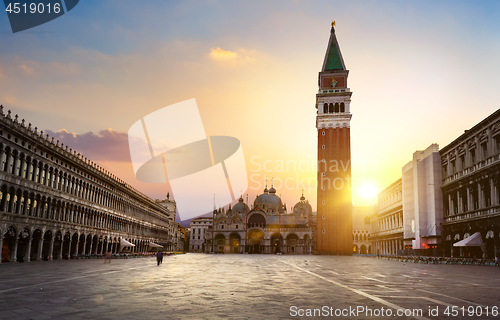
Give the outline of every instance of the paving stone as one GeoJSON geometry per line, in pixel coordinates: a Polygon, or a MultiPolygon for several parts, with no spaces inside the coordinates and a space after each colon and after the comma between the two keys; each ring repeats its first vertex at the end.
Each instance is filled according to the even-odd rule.
{"type": "MultiPolygon", "coordinates": [[[[27,264],[0,264],[0,319],[160,319],[280,319],[297,318],[290,315],[290,306],[305,309],[315,309],[326,306],[338,309],[361,306],[372,309],[389,308],[388,305],[427,311],[429,307],[439,307],[442,314],[446,304],[467,307],[474,303],[489,307],[500,306],[500,280],[498,276],[500,269],[496,267],[411,264],[372,258],[323,256],[221,255],[186,254],[166,257],[163,264],[157,267],[154,258],[112,260],[112,264],[104,264],[98,260],[75,260],[31,262],[27,264]]],[[[338,319],[381,319],[381,317],[362,316],[358,317],[342,317],[338,319]]],[[[403,316],[394,319],[413,319],[403,316]]]]}

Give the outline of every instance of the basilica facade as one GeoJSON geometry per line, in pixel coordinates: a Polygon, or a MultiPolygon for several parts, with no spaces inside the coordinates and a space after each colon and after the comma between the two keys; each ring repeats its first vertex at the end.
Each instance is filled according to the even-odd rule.
{"type": "Polygon", "coordinates": [[[141,252],[146,251],[155,244],[160,244],[167,250],[176,246],[174,232],[177,227],[175,220],[175,213],[161,203],[150,198],[136,190],[128,184],[67,146],[60,143],[19,118],[11,115],[10,109],[6,115],[0,105],[0,245],[2,262],[20,262],[25,261],[58,259],[100,254],[110,251],[116,253],[125,248],[130,252],[141,252]]]}
{"type": "Polygon", "coordinates": [[[222,208],[213,212],[213,229],[210,225],[205,235],[205,244],[204,248],[206,253],[262,253],[273,254],[277,253],[292,254],[306,254],[313,253],[315,249],[313,240],[314,232],[314,218],[311,206],[303,195],[290,212],[287,212],[286,207],[282,202],[280,197],[276,195],[276,191],[273,186],[268,190],[266,185],[263,194],[257,196],[251,209],[244,202],[243,197],[239,198],[238,203],[226,210],[222,208]]]}

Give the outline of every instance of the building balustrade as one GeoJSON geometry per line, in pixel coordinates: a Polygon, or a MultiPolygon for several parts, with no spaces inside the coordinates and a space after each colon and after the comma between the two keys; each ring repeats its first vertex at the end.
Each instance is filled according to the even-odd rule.
{"type": "Polygon", "coordinates": [[[488,217],[488,216],[492,216],[500,214],[500,206],[496,206],[494,207],[484,208],[482,209],[470,211],[465,212],[452,215],[445,217],[443,223],[451,223],[455,221],[459,221],[472,219],[488,217]]]}
{"type": "Polygon", "coordinates": [[[479,170],[498,163],[500,162],[500,154],[497,154],[489,158],[478,162],[472,166],[468,167],[445,178],[443,182],[443,186],[444,186],[454,181],[476,172],[479,170]]]}

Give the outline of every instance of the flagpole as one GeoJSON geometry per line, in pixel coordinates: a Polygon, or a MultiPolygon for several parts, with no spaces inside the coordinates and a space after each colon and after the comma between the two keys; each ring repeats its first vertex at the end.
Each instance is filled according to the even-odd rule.
{"type": "Polygon", "coordinates": [[[246,200],[247,204],[245,205],[246,215],[245,233],[245,252],[248,252],[248,231],[247,233],[248,225],[248,192],[247,194],[246,200]]]}
{"type": "Polygon", "coordinates": [[[215,206],[215,193],[214,195],[214,205],[213,214],[212,233],[211,250],[212,254],[214,251],[214,230],[215,226],[214,222],[215,214],[216,207],[215,206]]]}

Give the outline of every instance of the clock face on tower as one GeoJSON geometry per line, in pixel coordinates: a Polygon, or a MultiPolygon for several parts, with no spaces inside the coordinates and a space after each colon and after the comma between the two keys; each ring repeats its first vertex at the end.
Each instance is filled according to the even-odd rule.
{"type": "Polygon", "coordinates": [[[337,80],[333,79],[332,80],[330,83],[331,88],[332,87],[336,87],[337,85],[337,80]]]}

